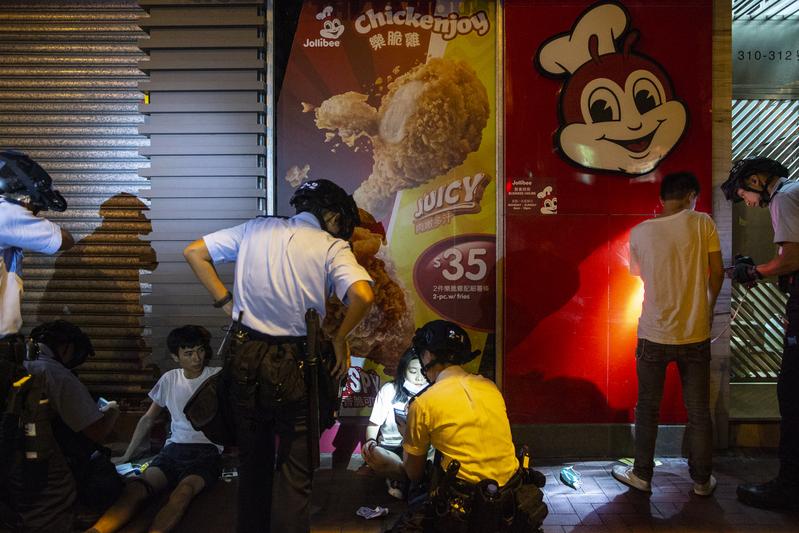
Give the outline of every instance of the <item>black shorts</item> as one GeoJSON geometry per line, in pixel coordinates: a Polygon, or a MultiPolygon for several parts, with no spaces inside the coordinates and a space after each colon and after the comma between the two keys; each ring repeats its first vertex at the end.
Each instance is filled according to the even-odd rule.
{"type": "Polygon", "coordinates": [[[149,466],[159,468],[167,478],[170,488],[174,488],[181,480],[190,475],[198,475],[204,479],[206,488],[211,487],[221,474],[221,455],[216,445],[210,444],[190,444],[170,443],[152,460],[149,466]]]}

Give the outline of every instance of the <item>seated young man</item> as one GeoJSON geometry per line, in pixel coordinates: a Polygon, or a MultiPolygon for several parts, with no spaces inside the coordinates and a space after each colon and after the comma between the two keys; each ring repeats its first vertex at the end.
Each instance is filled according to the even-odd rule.
{"type": "Polygon", "coordinates": [[[94,533],[110,533],[124,526],[150,497],[172,488],[169,500],[154,518],[149,531],[165,532],[172,530],[179,522],[192,499],[200,492],[218,479],[221,469],[220,457],[223,447],[212,443],[201,432],[195,431],[183,413],[186,403],[205,380],[221,369],[206,366],[211,354],[209,333],[204,327],[189,325],[174,329],[168,336],[167,343],[172,357],[181,367],[164,373],[148,395],[154,402],[139,421],[124,455],[114,460],[118,463],[128,462],[143,441],[148,438],[154,422],[166,407],[171,417],[171,434],[164,447],[145,470],[142,476],[129,480],[121,497],[97,522],[89,532],[94,533]]]}

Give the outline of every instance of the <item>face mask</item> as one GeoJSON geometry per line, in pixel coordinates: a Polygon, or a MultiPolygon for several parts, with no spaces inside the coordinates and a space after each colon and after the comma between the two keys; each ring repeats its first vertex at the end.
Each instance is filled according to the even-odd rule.
{"type": "Polygon", "coordinates": [[[411,395],[416,395],[422,390],[427,387],[427,384],[421,385],[417,385],[408,381],[404,381],[403,388],[411,395]]]}

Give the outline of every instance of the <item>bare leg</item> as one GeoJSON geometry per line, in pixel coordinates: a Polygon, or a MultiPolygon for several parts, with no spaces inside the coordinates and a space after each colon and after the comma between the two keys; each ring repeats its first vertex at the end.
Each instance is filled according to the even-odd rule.
{"type": "Polygon", "coordinates": [[[189,475],[180,481],[178,485],[171,493],[168,501],[158,513],[153,521],[150,529],[150,533],[166,533],[175,528],[182,518],[189,504],[192,500],[205,486],[205,480],[201,477],[197,475],[189,475]]]}
{"type": "MultiPolygon", "coordinates": [[[[89,531],[93,533],[113,533],[129,522],[142,505],[149,497],[151,493],[142,482],[129,481],[120,497],[101,517],[89,531]]],[[[152,493],[157,493],[163,490],[167,485],[167,479],[161,470],[156,467],[152,467],[147,469],[142,477],[152,488],[152,493]]]]}

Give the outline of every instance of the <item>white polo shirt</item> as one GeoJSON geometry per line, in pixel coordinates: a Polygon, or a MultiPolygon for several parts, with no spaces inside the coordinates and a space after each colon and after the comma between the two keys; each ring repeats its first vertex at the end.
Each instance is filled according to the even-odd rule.
{"type": "Polygon", "coordinates": [[[275,336],[302,336],[306,334],[304,317],[306,309],[313,308],[324,318],[326,298],[334,293],[346,304],[346,292],[353,283],[363,280],[372,283],[372,279],[364,268],[358,264],[348,242],[334,237],[322,229],[314,214],[304,212],[287,219],[276,217],[259,217],[237,226],[221,230],[203,237],[214,264],[235,262],[233,316],[238,317],[243,310],[242,323],[256,331],[275,336]]]}
{"type": "Polygon", "coordinates": [[[19,205],[0,198],[0,337],[19,332],[22,324],[21,301],[23,292],[22,275],[23,249],[46,254],[52,254],[58,251],[62,244],[60,227],[46,219],[35,216],[27,209],[19,205]]]}

